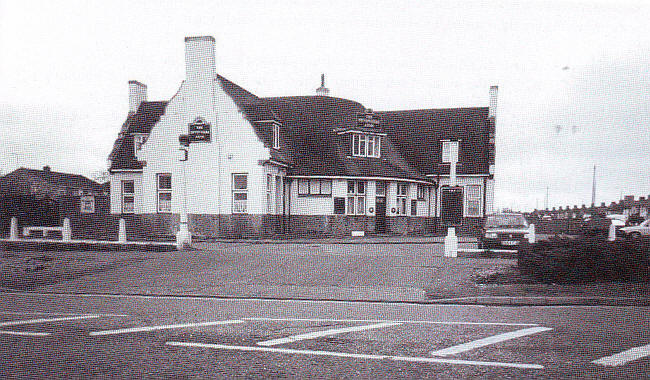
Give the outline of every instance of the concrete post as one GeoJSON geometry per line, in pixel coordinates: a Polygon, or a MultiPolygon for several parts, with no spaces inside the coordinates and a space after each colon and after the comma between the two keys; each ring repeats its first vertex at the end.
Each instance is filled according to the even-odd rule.
{"type": "Polygon", "coordinates": [[[530,244],[534,244],[536,241],[535,229],[535,225],[534,224],[530,224],[529,227],[528,237],[528,241],[530,244]]]}
{"type": "Polygon", "coordinates": [[[10,231],[10,235],[9,239],[12,240],[18,240],[19,238],[18,225],[18,221],[16,217],[12,217],[11,220],[10,231]]]}
{"type": "Polygon", "coordinates": [[[125,221],[122,217],[119,221],[118,238],[118,242],[121,243],[127,243],[127,239],[125,221]]]}
{"type": "Polygon", "coordinates": [[[178,250],[182,250],[191,246],[191,241],[192,237],[188,227],[187,203],[186,174],[186,167],[187,155],[185,158],[181,159],[182,175],[182,205],[180,215],[179,231],[176,235],[176,244],[178,250]]]}
{"type": "Polygon", "coordinates": [[[71,227],[69,218],[64,218],[63,224],[62,239],[65,243],[71,241],[71,227]]]}
{"type": "Polygon", "coordinates": [[[614,224],[612,222],[609,227],[608,240],[609,241],[615,241],[616,239],[616,228],[614,224]]]}
{"type": "Polygon", "coordinates": [[[444,243],[445,257],[457,257],[458,245],[458,239],[455,233],[455,227],[449,227],[447,236],[445,238],[444,243]]]}

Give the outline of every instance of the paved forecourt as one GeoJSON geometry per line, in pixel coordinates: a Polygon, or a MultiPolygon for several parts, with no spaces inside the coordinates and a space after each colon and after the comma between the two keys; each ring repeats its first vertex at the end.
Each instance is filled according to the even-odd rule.
{"type": "Polygon", "coordinates": [[[278,374],[285,372],[317,377],[318,372],[327,377],[343,376],[352,369],[361,376],[390,377],[406,374],[413,377],[433,377],[440,372],[459,377],[491,375],[532,378],[615,375],[623,377],[636,374],[649,364],[650,352],[644,326],[634,325],[624,329],[600,330],[590,320],[623,316],[643,323],[643,310],[614,308],[604,313],[602,308],[495,308],[472,306],[407,305],[328,302],[193,299],[173,297],[86,296],[1,294],[5,308],[0,314],[1,363],[14,373],[29,376],[47,373],[69,376],[93,374],[115,375],[120,368],[135,375],[138,369],[159,377],[200,375],[263,376],[271,374],[253,371],[272,366],[278,374]],[[17,351],[31,360],[16,360],[17,351]]]}

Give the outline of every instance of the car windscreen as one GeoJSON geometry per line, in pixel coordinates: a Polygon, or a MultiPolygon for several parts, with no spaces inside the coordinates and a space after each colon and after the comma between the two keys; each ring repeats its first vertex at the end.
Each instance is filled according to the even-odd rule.
{"type": "Polygon", "coordinates": [[[486,228],[497,228],[499,227],[508,228],[527,227],[528,225],[523,215],[491,215],[486,218],[485,225],[486,228]]]}

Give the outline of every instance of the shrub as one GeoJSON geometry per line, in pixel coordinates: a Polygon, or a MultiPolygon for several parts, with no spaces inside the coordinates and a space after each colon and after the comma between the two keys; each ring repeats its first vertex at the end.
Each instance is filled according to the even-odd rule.
{"type": "Polygon", "coordinates": [[[518,254],[518,266],[522,275],[531,277],[538,281],[549,283],[572,283],[621,281],[630,282],[650,282],[650,239],[628,240],[610,242],[602,239],[584,237],[575,239],[553,239],[549,241],[543,241],[536,244],[522,246],[518,254]]]}

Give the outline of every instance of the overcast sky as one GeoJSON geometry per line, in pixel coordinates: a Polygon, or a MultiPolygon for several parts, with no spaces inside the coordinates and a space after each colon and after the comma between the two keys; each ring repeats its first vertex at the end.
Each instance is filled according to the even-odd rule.
{"type": "Polygon", "coordinates": [[[259,96],[311,95],[318,86],[321,72],[326,73],[330,95],[356,100],[375,110],[487,106],[489,85],[499,85],[497,136],[496,206],[526,210],[543,205],[548,185],[550,206],[590,203],[593,165],[597,165],[597,202],[617,200],[621,194],[650,195],[650,7],[642,2],[479,2],[327,1],[323,2],[257,1],[16,1],[0,0],[0,170],[5,173],[19,166],[39,168],[48,163],[54,170],[89,175],[106,169],[106,158],[128,110],[127,81],[134,78],[148,85],[149,100],[168,100],[176,91],[184,76],[184,36],[213,35],[217,40],[217,71],[259,96]]]}

